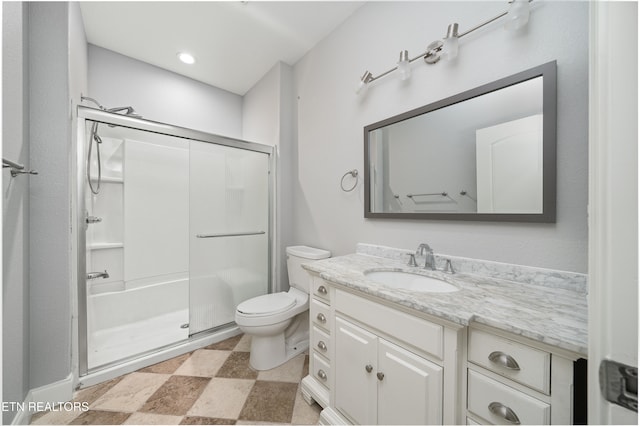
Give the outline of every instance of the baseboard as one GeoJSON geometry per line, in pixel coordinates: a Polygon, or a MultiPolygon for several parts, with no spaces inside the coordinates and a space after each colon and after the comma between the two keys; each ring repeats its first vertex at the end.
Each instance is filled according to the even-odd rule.
{"type": "MultiPolygon", "coordinates": [[[[32,413],[31,414],[28,410],[24,410],[22,411],[18,411],[13,420],[10,425],[29,425],[32,413]]],[[[29,402],[26,398],[25,401],[25,406],[29,402]]],[[[29,394],[26,396],[29,397],[29,394]]]]}
{"type": "Polygon", "coordinates": [[[11,424],[14,425],[29,425],[31,416],[37,409],[72,400],[73,396],[73,375],[69,374],[65,379],[46,385],[32,389],[26,395],[23,405],[24,409],[18,411],[11,424]]]}
{"type": "Polygon", "coordinates": [[[326,426],[345,425],[350,425],[351,423],[340,414],[336,410],[331,407],[327,407],[321,412],[318,424],[326,426]]]}
{"type": "Polygon", "coordinates": [[[32,401],[36,403],[57,403],[70,401],[73,397],[73,375],[69,374],[65,379],[40,387],[33,389],[29,392],[32,396],[32,401]]]}

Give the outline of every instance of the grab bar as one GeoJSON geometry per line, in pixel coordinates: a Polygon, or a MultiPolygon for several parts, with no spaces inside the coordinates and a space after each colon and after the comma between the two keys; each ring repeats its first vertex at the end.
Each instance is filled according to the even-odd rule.
{"type": "Polygon", "coordinates": [[[410,198],[414,203],[418,204],[425,203],[423,202],[419,202],[413,197],[439,196],[447,198],[455,202],[457,201],[450,196],[449,196],[447,192],[438,192],[436,193],[431,193],[411,194],[406,194],[406,197],[410,198]]]}
{"type": "Polygon", "coordinates": [[[265,234],[265,231],[254,231],[252,232],[244,232],[230,233],[208,234],[198,234],[197,233],[196,238],[209,238],[228,237],[239,236],[260,235],[265,234]]]}
{"type": "Polygon", "coordinates": [[[20,174],[27,174],[36,175],[39,173],[34,170],[24,171],[24,165],[19,164],[9,160],[2,158],[2,168],[10,168],[10,173],[13,178],[20,174]]]}
{"type": "Polygon", "coordinates": [[[418,196],[440,196],[447,197],[449,193],[445,192],[439,192],[437,193],[431,193],[413,194],[409,194],[405,195],[409,198],[412,198],[418,196]]]}

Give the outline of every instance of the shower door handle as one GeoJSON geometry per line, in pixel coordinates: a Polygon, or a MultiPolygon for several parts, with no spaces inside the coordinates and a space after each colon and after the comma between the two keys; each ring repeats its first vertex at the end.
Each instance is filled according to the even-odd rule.
{"type": "Polygon", "coordinates": [[[198,234],[197,233],[196,238],[202,239],[207,238],[232,237],[237,236],[242,236],[261,235],[265,234],[265,231],[251,231],[249,232],[240,232],[228,233],[206,234],[198,234]]]}

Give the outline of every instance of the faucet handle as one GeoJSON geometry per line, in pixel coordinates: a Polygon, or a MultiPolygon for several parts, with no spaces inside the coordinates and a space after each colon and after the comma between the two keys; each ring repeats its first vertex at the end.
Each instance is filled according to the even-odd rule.
{"type": "Polygon", "coordinates": [[[418,266],[416,262],[415,255],[414,253],[407,253],[408,257],[409,255],[409,260],[407,264],[409,266],[416,267],[418,266]]]}
{"type": "Polygon", "coordinates": [[[451,274],[454,274],[455,272],[454,267],[453,269],[452,263],[450,259],[445,259],[446,264],[445,265],[444,272],[447,272],[451,274]]]}

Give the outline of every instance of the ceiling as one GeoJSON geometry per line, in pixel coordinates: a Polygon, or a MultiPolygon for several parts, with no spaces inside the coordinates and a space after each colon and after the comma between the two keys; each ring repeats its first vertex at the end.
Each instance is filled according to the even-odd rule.
{"type": "Polygon", "coordinates": [[[293,1],[271,2],[264,1],[130,2],[80,2],[88,42],[93,44],[180,74],[242,96],[280,60],[292,66],[313,47],[364,3],[347,1],[293,1]],[[177,59],[177,52],[187,51],[197,59],[194,65],[185,65],[177,59]]]}

